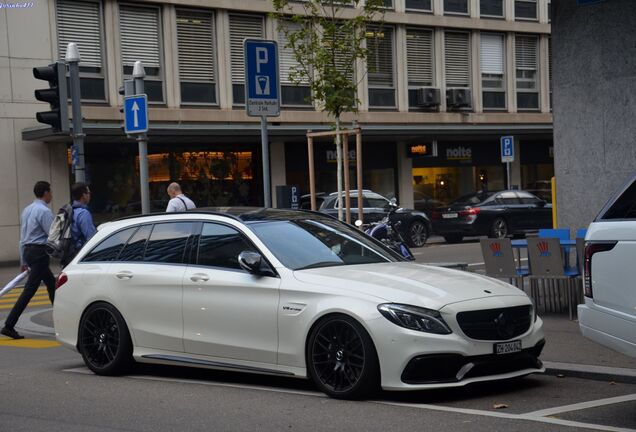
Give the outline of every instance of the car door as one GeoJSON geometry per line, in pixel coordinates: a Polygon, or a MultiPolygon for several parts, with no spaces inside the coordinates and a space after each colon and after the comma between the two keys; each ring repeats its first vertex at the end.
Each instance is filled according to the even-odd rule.
{"type": "Polygon", "coordinates": [[[238,263],[238,255],[245,250],[258,252],[249,240],[237,228],[220,223],[206,222],[202,227],[198,242],[195,264],[188,267],[184,279],[183,312],[185,352],[224,358],[273,364],[277,363],[278,331],[277,313],[278,309],[280,279],[276,277],[254,275],[242,269],[238,263]]]}
{"type": "Polygon", "coordinates": [[[495,199],[497,206],[500,210],[497,215],[499,217],[503,217],[506,221],[508,225],[508,232],[517,231],[521,225],[521,222],[523,218],[524,210],[522,205],[514,191],[503,191],[496,196],[495,199]]]}
{"type": "Polygon", "coordinates": [[[187,267],[184,258],[187,242],[193,231],[195,223],[183,221],[142,225],[124,247],[117,260],[110,265],[109,274],[113,289],[118,292],[122,311],[137,346],[161,350],[183,352],[183,324],[182,309],[183,277],[187,267]]]}
{"type": "Polygon", "coordinates": [[[517,192],[524,210],[521,227],[525,230],[537,230],[543,228],[549,228],[552,224],[552,219],[551,208],[546,206],[545,202],[532,194],[524,191],[517,192]]]}

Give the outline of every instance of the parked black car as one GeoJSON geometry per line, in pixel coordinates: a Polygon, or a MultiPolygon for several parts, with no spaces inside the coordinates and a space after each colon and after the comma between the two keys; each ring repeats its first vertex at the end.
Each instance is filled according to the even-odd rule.
{"type": "MultiPolygon", "coordinates": [[[[423,247],[432,231],[430,220],[426,214],[422,212],[414,210],[400,208],[391,215],[391,221],[399,221],[399,231],[410,247],[423,247]]],[[[363,203],[364,223],[378,222],[386,216],[391,208],[390,201],[383,196],[369,190],[363,190],[363,203]]],[[[337,192],[322,197],[323,201],[318,211],[337,217],[338,212],[337,201],[337,192]]],[[[355,190],[350,192],[350,196],[351,216],[353,222],[358,218],[358,192],[355,190]]],[[[344,193],[343,195],[343,213],[344,211],[344,193]]]]}
{"type": "Polygon", "coordinates": [[[439,208],[432,214],[434,232],[444,237],[447,242],[452,243],[461,241],[463,237],[487,235],[496,238],[502,238],[507,236],[524,234],[552,226],[552,207],[543,200],[526,191],[515,190],[488,192],[478,192],[460,197],[448,206],[439,208]]]}

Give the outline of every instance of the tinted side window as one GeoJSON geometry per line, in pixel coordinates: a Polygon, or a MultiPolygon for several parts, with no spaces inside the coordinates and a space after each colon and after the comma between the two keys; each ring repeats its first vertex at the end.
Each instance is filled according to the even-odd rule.
{"type": "Polygon", "coordinates": [[[134,227],[127,229],[112,234],[100,243],[86,256],[82,260],[82,262],[111,261],[115,260],[126,243],[131,236],[139,227],[134,227]]]}
{"type": "Polygon", "coordinates": [[[374,208],[383,208],[388,205],[389,201],[383,198],[379,198],[369,197],[364,200],[368,202],[368,206],[374,208]]]}
{"type": "Polygon", "coordinates": [[[189,222],[179,222],[175,223],[165,223],[155,224],[147,244],[144,257],[144,262],[172,263],[177,264],[183,263],[183,257],[187,241],[192,232],[194,223],[189,222]]]}
{"type": "Polygon", "coordinates": [[[243,251],[255,251],[254,247],[248,242],[244,238],[238,231],[230,227],[224,225],[209,223],[204,223],[199,242],[198,258],[197,263],[201,265],[224,268],[237,269],[241,268],[238,262],[238,255],[243,251]]]}
{"type": "Polygon", "coordinates": [[[118,257],[118,261],[142,261],[147,240],[152,228],[152,225],[146,225],[139,228],[139,229],[130,239],[118,257]]]}
{"type": "Polygon", "coordinates": [[[518,192],[518,195],[520,200],[522,204],[536,204],[540,202],[541,200],[535,196],[529,193],[522,192],[518,192]]]}
{"type": "Polygon", "coordinates": [[[634,181],[621,195],[601,217],[602,220],[611,219],[636,219],[636,181],[634,181]]]}

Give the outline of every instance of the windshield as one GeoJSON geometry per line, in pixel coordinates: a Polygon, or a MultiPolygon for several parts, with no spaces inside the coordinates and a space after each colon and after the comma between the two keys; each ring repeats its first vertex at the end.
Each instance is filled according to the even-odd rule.
{"type": "Polygon", "coordinates": [[[326,218],[314,219],[306,219],[255,222],[248,225],[283,265],[293,270],[344,265],[389,262],[401,260],[383,246],[356,229],[350,227],[338,221],[326,218]]]}

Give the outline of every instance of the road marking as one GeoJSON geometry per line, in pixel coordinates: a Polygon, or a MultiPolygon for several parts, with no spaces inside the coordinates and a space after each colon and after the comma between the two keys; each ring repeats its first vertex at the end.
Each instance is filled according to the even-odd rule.
{"type": "MultiPolygon", "coordinates": [[[[28,305],[28,307],[34,306],[49,305],[51,304],[49,300],[48,299],[44,301],[30,301],[28,305]]],[[[5,309],[11,309],[13,306],[13,304],[9,304],[7,305],[3,304],[1,305],[0,306],[0,310],[5,309]]]]}
{"type": "MultiPolygon", "coordinates": [[[[49,299],[48,294],[35,294],[30,301],[39,301],[49,299]]],[[[11,303],[12,304],[16,302],[18,298],[19,297],[8,298],[4,298],[4,297],[0,299],[0,304],[7,304],[11,303]]]]}
{"type": "MultiPolygon", "coordinates": [[[[566,420],[546,416],[540,414],[551,410],[544,410],[523,414],[509,414],[509,413],[440,406],[428,404],[419,404],[392,402],[387,401],[370,400],[366,402],[385,405],[456,413],[470,415],[492,417],[505,419],[531,421],[583,429],[589,429],[613,432],[636,432],[636,429],[621,428],[617,427],[566,420]]],[[[211,381],[132,375],[127,375],[126,378],[154,381],[205,385],[210,386],[254,390],[276,393],[281,393],[323,398],[328,398],[325,394],[318,392],[300,391],[275,387],[271,387],[231,384],[211,381]]],[[[636,395],[630,395],[600,400],[608,402],[598,405],[591,405],[591,407],[611,404],[610,400],[614,400],[618,403],[634,399],[636,395]],[[628,397],[631,399],[622,400],[628,397]]],[[[65,369],[64,372],[68,372],[89,375],[93,374],[88,368],[84,367],[65,369]]],[[[574,404],[569,406],[599,403],[601,401],[592,401],[578,404],[574,404]]]]}
{"type": "Polygon", "coordinates": [[[546,409],[527,413],[527,415],[538,416],[549,416],[565,412],[575,411],[579,410],[592,408],[636,400],[636,394],[632,394],[628,395],[620,396],[615,397],[583,402],[579,403],[546,409]]]}
{"type": "Polygon", "coordinates": [[[28,338],[16,340],[7,338],[0,338],[0,346],[8,346],[20,348],[33,348],[37,349],[50,348],[61,346],[61,344],[55,341],[39,339],[30,339],[28,338]]]}

